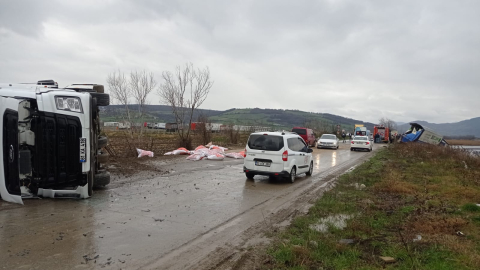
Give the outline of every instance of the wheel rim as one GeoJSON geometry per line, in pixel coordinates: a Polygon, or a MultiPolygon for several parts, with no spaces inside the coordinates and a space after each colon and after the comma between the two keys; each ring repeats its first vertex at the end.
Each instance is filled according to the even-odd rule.
{"type": "Polygon", "coordinates": [[[294,167],[291,172],[291,182],[294,182],[296,175],[296,171],[294,167]]]}

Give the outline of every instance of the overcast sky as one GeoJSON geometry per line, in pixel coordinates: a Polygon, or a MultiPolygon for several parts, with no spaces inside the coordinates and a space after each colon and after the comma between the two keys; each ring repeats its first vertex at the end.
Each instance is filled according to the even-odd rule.
{"type": "MultiPolygon", "coordinates": [[[[0,82],[34,82],[40,79],[55,79],[61,87],[71,83],[106,83],[107,74],[119,69],[124,72],[143,70],[152,71],[160,82],[162,70],[174,70],[176,66],[191,62],[197,67],[209,67],[214,83],[209,96],[201,108],[223,110],[231,108],[277,108],[329,113],[372,122],[384,116],[397,121],[425,120],[433,123],[454,122],[480,116],[480,1],[454,1],[450,0],[412,1],[307,0],[235,1],[216,0],[190,1],[95,1],[91,0],[73,1],[0,0],[0,82]]],[[[151,104],[161,104],[156,94],[151,96],[151,104]]]]}

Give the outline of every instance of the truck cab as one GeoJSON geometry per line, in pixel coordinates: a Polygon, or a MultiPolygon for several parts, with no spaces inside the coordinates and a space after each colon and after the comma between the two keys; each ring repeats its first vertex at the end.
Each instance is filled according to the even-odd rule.
{"type": "Polygon", "coordinates": [[[110,175],[101,165],[106,162],[108,156],[101,149],[107,145],[107,137],[100,136],[99,115],[99,106],[109,106],[109,95],[104,93],[103,85],[73,85],[63,88],[58,88],[58,84],[52,80],[46,80],[31,84],[0,84],[0,125],[2,129],[0,133],[1,145],[0,165],[2,169],[0,173],[0,195],[3,200],[10,202],[23,204],[23,198],[42,197],[56,198],[60,197],[85,198],[92,196],[94,186],[106,186],[110,181],[110,175]]]}

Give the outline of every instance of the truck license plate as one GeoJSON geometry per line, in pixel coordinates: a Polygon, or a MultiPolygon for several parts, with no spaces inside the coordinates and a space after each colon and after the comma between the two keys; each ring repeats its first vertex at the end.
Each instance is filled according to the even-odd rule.
{"type": "Polygon", "coordinates": [[[80,138],[80,161],[81,163],[85,163],[86,161],[86,138],[80,138]]]}
{"type": "Polygon", "coordinates": [[[262,162],[256,161],[255,164],[257,166],[263,166],[270,167],[271,163],[269,162],[262,162]]]}

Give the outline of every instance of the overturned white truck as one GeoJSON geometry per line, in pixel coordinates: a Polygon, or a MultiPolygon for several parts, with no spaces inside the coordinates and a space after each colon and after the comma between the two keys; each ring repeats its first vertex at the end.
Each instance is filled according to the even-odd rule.
{"type": "Polygon", "coordinates": [[[402,142],[420,142],[432,144],[437,145],[448,145],[448,143],[443,139],[443,135],[441,135],[429,128],[421,125],[417,123],[410,123],[411,126],[409,130],[402,135],[402,142]]]}
{"type": "Polygon", "coordinates": [[[23,204],[22,198],[37,197],[48,197],[55,198],[60,197],[87,198],[92,195],[92,187],[97,186],[104,186],[110,183],[110,174],[101,167],[108,160],[108,155],[101,150],[107,143],[107,137],[100,136],[99,115],[99,106],[109,106],[109,95],[105,93],[102,85],[86,84],[76,84],[61,88],[52,80],[40,81],[35,84],[0,84],[0,125],[3,129],[0,133],[1,147],[0,163],[2,167],[0,174],[0,195],[3,200],[23,204]]]}

